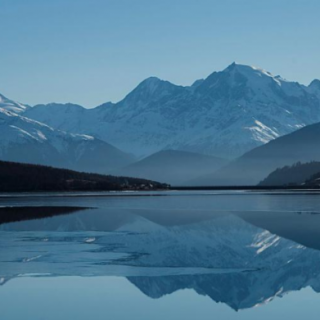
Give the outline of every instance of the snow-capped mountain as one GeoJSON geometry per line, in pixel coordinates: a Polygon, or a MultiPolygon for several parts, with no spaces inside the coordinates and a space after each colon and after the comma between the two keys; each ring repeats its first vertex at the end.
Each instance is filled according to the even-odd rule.
{"type": "Polygon", "coordinates": [[[233,158],[278,137],[296,130],[306,125],[320,121],[320,80],[315,80],[308,87],[295,82],[291,82],[258,68],[234,63],[222,71],[213,73],[205,79],[196,81],[192,86],[182,87],[154,77],[146,79],[117,104],[107,103],[97,108],[88,110],[80,107],[75,108],[68,105],[40,105],[26,111],[26,116],[45,123],[53,127],[72,132],[92,135],[108,142],[125,151],[141,156],[146,156],[164,149],[181,150],[213,155],[225,158],[233,158]]]}
{"type": "Polygon", "coordinates": [[[26,110],[30,108],[30,106],[11,100],[0,94],[0,108],[2,108],[6,110],[11,111],[15,113],[22,113],[26,111],[26,110]]]}
{"type": "Polygon", "coordinates": [[[50,165],[78,170],[94,172],[109,173],[116,168],[126,165],[133,161],[132,157],[126,154],[105,142],[88,135],[71,134],[62,131],[56,130],[42,123],[30,119],[13,112],[0,108],[0,160],[50,165]]]}

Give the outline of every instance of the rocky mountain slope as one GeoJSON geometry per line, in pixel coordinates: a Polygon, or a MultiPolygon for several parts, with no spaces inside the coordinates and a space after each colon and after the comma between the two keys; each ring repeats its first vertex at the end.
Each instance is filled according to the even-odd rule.
{"type": "Polygon", "coordinates": [[[0,159],[2,160],[29,163],[49,165],[66,168],[91,172],[108,173],[117,168],[127,165],[133,161],[133,157],[123,152],[103,141],[87,135],[73,134],[54,129],[42,123],[35,121],[3,108],[0,108],[0,159]]]}
{"type": "Polygon", "coordinates": [[[320,161],[320,123],[316,124],[310,125],[292,133],[276,139],[262,146],[255,148],[216,172],[197,179],[191,182],[196,185],[256,185],[265,178],[273,171],[284,166],[300,162],[320,161]]]}

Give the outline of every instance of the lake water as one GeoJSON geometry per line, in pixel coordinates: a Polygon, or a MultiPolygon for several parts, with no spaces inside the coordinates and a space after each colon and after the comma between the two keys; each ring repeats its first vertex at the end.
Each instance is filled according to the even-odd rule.
{"type": "Polygon", "coordinates": [[[320,308],[320,192],[228,192],[198,191],[178,192],[170,191],[149,193],[45,194],[16,196],[0,195],[0,311],[2,320],[105,319],[247,319],[319,319],[320,308]]]}

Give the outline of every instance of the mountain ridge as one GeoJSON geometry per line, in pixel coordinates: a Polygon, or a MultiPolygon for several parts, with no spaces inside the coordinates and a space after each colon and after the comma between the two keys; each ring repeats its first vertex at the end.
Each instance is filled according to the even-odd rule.
{"type": "Polygon", "coordinates": [[[297,162],[303,162],[320,161],[320,123],[316,123],[305,127],[301,129],[273,140],[266,144],[253,149],[216,172],[204,177],[200,177],[193,181],[194,185],[221,185],[219,186],[231,185],[238,186],[236,185],[246,186],[255,185],[267,177],[270,173],[278,168],[285,166],[292,165],[297,162]]]}
{"type": "Polygon", "coordinates": [[[22,113],[29,109],[31,107],[25,104],[22,104],[18,102],[11,100],[5,97],[4,95],[0,94],[0,108],[2,108],[8,111],[11,111],[17,113],[22,113]]]}
{"type": "Polygon", "coordinates": [[[133,157],[121,151],[109,144],[103,141],[88,135],[72,134],[62,131],[54,129],[47,125],[12,112],[0,107],[0,133],[1,137],[0,144],[0,159],[3,160],[46,165],[51,165],[70,169],[101,173],[109,173],[116,168],[126,165],[134,161],[133,157]]]}
{"type": "Polygon", "coordinates": [[[212,155],[232,159],[238,157],[252,149],[307,125],[320,121],[320,91],[315,80],[308,86],[286,80],[259,68],[233,63],[222,71],[212,73],[205,79],[197,81],[195,86],[179,86],[152,76],[143,81],[118,103],[107,103],[93,109],[84,109],[80,114],[68,115],[63,104],[57,114],[51,115],[50,106],[26,110],[26,116],[48,124],[53,127],[70,132],[87,134],[99,138],[141,158],[164,149],[171,149],[212,155]]]}

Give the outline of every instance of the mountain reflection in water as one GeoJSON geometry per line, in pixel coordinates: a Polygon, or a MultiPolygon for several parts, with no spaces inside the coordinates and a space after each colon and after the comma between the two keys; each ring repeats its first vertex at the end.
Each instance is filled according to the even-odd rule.
{"type": "Polygon", "coordinates": [[[71,276],[118,276],[125,277],[143,293],[154,300],[182,289],[191,289],[200,295],[207,296],[217,302],[222,302],[236,310],[249,308],[269,302],[278,296],[310,286],[316,292],[320,291],[320,238],[318,231],[320,226],[320,215],[315,212],[275,212],[251,211],[223,212],[199,210],[183,210],[93,209],[68,208],[65,214],[56,208],[33,207],[32,209],[16,208],[15,214],[19,216],[19,210],[24,210],[26,221],[8,222],[9,211],[0,210],[0,218],[5,216],[7,220],[0,225],[1,242],[0,247],[0,284],[5,285],[7,281],[22,275],[42,277],[71,276]]]}

